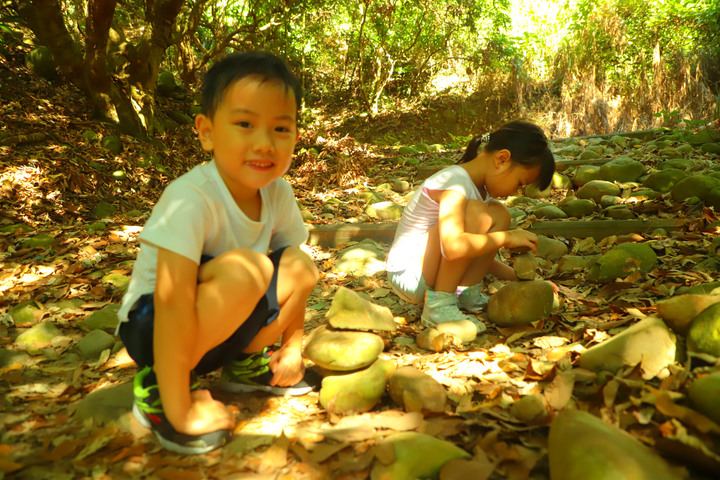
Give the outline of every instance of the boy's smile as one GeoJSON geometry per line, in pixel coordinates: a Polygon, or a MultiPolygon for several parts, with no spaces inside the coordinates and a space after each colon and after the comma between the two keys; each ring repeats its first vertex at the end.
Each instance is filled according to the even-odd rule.
{"type": "Polygon", "coordinates": [[[284,84],[276,80],[265,80],[257,76],[247,76],[233,83],[227,88],[212,118],[200,114],[196,119],[196,126],[203,149],[213,152],[216,164],[222,178],[235,199],[241,207],[248,202],[256,201],[258,190],[280,177],[288,170],[297,138],[296,115],[296,101],[292,90],[288,90],[284,84]]]}

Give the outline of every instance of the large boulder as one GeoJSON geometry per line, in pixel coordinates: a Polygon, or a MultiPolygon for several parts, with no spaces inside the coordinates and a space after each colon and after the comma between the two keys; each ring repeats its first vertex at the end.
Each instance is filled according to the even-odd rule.
{"type": "Polygon", "coordinates": [[[664,459],[638,440],[616,426],[608,424],[588,412],[566,409],[556,416],[550,427],[548,453],[551,480],[679,480],[683,477],[672,469],[664,459]]]}
{"type": "Polygon", "coordinates": [[[360,413],[369,411],[375,406],[385,392],[388,378],[392,375],[396,366],[393,360],[378,359],[369,368],[352,373],[325,376],[322,381],[321,389],[319,395],[319,402],[325,409],[332,413],[341,414],[360,413]]]}
{"type": "Polygon", "coordinates": [[[607,283],[619,278],[624,278],[637,271],[644,275],[657,265],[657,255],[651,247],[644,243],[632,243],[628,242],[617,245],[598,259],[596,264],[592,265],[588,273],[588,277],[590,280],[602,283],[607,283]]]}
{"type": "Polygon", "coordinates": [[[687,177],[687,173],[682,170],[674,168],[666,168],[648,176],[643,183],[644,187],[650,188],[656,191],[664,193],[669,192],[675,184],[687,177]]]}
{"type": "Polygon", "coordinates": [[[647,317],[611,338],[587,350],[580,356],[579,363],[580,367],[595,371],[605,370],[616,373],[624,368],[639,365],[642,377],[647,380],[664,373],[666,368],[674,363],[676,354],[676,338],[659,317],[647,317]]]}
{"type": "Polygon", "coordinates": [[[707,195],[714,189],[720,186],[720,179],[707,175],[694,175],[685,178],[679,181],[671,188],[670,192],[671,196],[674,201],[682,201],[692,197],[697,197],[704,200],[707,195]]]}
{"type": "Polygon", "coordinates": [[[620,188],[615,184],[611,182],[603,180],[593,180],[582,186],[577,192],[577,198],[590,199],[599,204],[603,195],[620,196],[620,188]]]}
{"type": "Polygon", "coordinates": [[[550,283],[540,280],[512,282],[500,289],[490,297],[487,313],[490,321],[502,327],[527,325],[548,317],[552,312],[554,300],[554,291],[550,283]]]}
{"type": "Polygon", "coordinates": [[[304,349],[304,355],[322,368],[335,371],[350,371],[363,368],[373,363],[384,348],[384,342],[381,337],[373,333],[330,329],[325,326],[320,326],[312,331],[307,338],[304,349]]]}

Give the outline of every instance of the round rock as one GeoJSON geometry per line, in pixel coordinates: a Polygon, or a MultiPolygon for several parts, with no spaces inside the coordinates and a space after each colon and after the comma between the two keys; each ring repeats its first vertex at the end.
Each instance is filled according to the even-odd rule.
{"type": "Polygon", "coordinates": [[[353,371],[371,365],[378,357],[384,348],[384,342],[382,338],[374,333],[353,331],[343,331],[333,330],[325,326],[321,326],[312,331],[308,337],[304,350],[304,355],[320,367],[335,371],[353,371]]]}

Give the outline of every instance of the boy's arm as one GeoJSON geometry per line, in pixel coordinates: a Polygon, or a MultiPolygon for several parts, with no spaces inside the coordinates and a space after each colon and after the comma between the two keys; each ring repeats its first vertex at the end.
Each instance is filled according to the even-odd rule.
{"type": "Polygon", "coordinates": [[[160,248],[158,254],[157,274],[155,295],[154,354],[154,369],[156,373],[165,415],[176,430],[189,434],[198,434],[211,432],[223,428],[232,428],[232,418],[227,409],[209,396],[190,395],[190,373],[205,352],[198,352],[198,320],[196,312],[198,265],[189,259],[165,249],[160,248]]]}

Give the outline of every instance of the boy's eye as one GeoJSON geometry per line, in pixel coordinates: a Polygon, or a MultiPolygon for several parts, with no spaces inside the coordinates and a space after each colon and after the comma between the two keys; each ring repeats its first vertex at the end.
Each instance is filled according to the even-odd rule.
{"type": "Polygon", "coordinates": [[[245,121],[240,121],[235,124],[242,128],[251,128],[252,126],[253,125],[249,122],[245,121]]]}
{"type": "Polygon", "coordinates": [[[280,126],[275,128],[275,130],[278,132],[285,133],[289,133],[290,131],[291,130],[287,127],[283,126],[280,126]]]}

